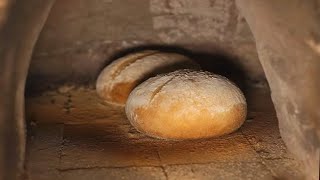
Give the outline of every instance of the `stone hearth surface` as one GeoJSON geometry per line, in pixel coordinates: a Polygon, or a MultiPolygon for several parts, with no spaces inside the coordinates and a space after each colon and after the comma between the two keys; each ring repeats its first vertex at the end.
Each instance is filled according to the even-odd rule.
{"type": "Polygon", "coordinates": [[[124,113],[124,108],[106,104],[98,98],[93,88],[77,88],[70,86],[63,86],[55,90],[44,92],[40,95],[26,98],[26,111],[29,124],[27,152],[27,178],[33,179],[138,179],[242,179],[302,179],[300,164],[288,153],[279,133],[277,118],[271,100],[269,91],[262,88],[252,88],[245,93],[248,101],[248,114],[247,119],[241,128],[234,133],[217,138],[183,141],[167,141],[150,138],[138,132],[131,126],[124,113]]]}

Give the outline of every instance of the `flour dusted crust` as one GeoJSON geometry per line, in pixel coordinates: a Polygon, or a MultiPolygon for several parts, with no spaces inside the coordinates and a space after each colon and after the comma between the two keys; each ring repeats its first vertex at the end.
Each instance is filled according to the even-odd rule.
{"type": "Polygon", "coordinates": [[[179,54],[163,52],[151,50],[148,50],[132,54],[131,54],[116,60],[113,62],[102,71],[97,79],[96,88],[98,95],[106,101],[113,104],[121,105],[123,106],[126,102],[127,98],[132,90],[139,84],[145,80],[160,73],[170,72],[178,69],[191,68],[195,68],[199,69],[199,65],[198,65],[193,61],[185,56],[179,54]]]}
{"type": "Polygon", "coordinates": [[[233,132],[242,125],[246,117],[247,106],[245,98],[240,89],[224,77],[207,72],[186,70],[180,70],[164,75],[159,75],[149,79],[135,88],[131,93],[128,99],[125,110],[128,118],[133,126],[139,131],[153,137],[165,139],[193,139],[213,137],[219,136],[233,132]]]}

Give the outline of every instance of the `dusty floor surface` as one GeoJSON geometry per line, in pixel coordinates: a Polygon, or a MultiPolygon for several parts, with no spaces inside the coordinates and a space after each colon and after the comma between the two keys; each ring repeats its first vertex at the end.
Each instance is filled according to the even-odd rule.
{"type": "Polygon", "coordinates": [[[272,105],[269,92],[261,88],[251,89],[247,94],[248,107],[249,111],[247,119],[243,126],[236,132],[222,137],[204,140],[182,141],[166,141],[149,138],[138,132],[131,126],[125,116],[123,108],[109,105],[99,100],[93,89],[61,87],[57,90],[44,93],[40,96],[26,98],[26,111],[30,126],[29,129],[27,165],[27,177],[34,180],[43,179],[73,179],[78,180],[97,179],[135,179],[139,180],[166,179],[251,179],[302,179],[299,163],[293,159],[287,151],[279,133],[276,115],[272,105]]]}

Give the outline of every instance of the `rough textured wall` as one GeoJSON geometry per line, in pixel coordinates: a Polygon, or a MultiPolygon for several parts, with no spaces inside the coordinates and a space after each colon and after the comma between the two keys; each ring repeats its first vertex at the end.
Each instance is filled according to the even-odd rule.
{"type": "Polygon", "coordinates": [[[25,101],[24,100],[25,84],[31,57],[34,46],[53,4],[54,0],[32,0],[28,1],[20,0],[10,0],[3,4],[4,2],[0,0],[0,10],[3,10],[0,14],[0,100],[0,180],[11,179],[9,180],[23,179],[26,138],[24,108],[25,101]]]}
{"type": "Polygon", "coordinates": [[[320,25],[319,21],[320,15],[320,0],[314,0],[307,1],[299,0],[267,0],[263,1],[249,0],[237,0],[240,9],[248,22],[256,40],[259,57],[267,76],[270,86],[273,100],[279,121],[280,132],[282,137],[290,151],[300,160],[304,162],[306,179],[310,179],[319,180],[319,175],[320,130],[320,113],[319,109],[320,103],[320,44],[320,25]],[[269,32],[264,30],[269,28],[269,32]]]}
{"type": "MultiPolygon", "coordinates": [[[[265,78],[257,56],[253,37],[245,21],[238,13],[233,0],[143,0],[136,1],[128,0],[57,0],[38,41],[31,64],[29,78],[29,86],[36,87],[67,82],[90,82],[94,81],[101,69],[113,59],[120,52],[129,48],[149,45],[174,46],[183,48],[199,54],[199,60],[203,57],[213,62],[220,60],[233,64],[244,72],[247,79],[257,81],[265,78]]],[[[223,71],[233,71],[225,64],[223,71]]],[[[204,68],[211,62],[204,62],[204,68]]]]}

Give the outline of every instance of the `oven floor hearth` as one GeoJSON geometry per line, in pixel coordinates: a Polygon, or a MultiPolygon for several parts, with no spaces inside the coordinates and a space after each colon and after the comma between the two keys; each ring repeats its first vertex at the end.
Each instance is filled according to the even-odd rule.
{"type": "Polygon", "coordinates": [[[270,92],[262,88],[253,88],[247,91],[248,111],[247,119],[241,128],[234,133],[217,138],[187,141],[167,141],[150,138],[136,131],[127,120],[122,107],[116,107],[105,103],[98,98],[94,89],[61,87],[56,91],[45,92],[40,95],[26,98],[26,114],[30,125],[28,129],[27,162],[26,166],[28,179],[78,180],[97,179],[135,179],[139,180],[166,179],[229,179],[301,179],[301,166],[287,151],[279,133],[277,120],[270,96],[270,92]]]}

